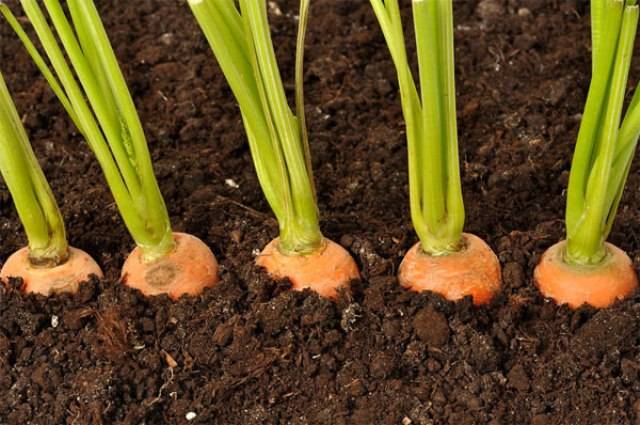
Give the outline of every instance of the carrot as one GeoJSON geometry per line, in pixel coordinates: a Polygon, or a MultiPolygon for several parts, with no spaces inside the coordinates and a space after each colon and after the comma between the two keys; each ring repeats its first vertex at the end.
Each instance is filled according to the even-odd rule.
{"type": "Polygon", "coordinates": [[[138,289],[145,295],[149,296],[167,293],[172,299],[176,299],[183,295],[198,295],[206,288],[214,286],[218,280],[218,264],[211,250],[199,239],[189,234],[174,232],[175,248],[170,252],[155,260],[149,261],[144,260],[142,249],[136,247],[126,260],[122,269],[122,282],[131,287],[138,289]]]}
{"type": "Polygon", "coordinates": [[[481,239],[473,234],[463,233],[464,247],[458,251],[445,255],[435,256],[423,252],[420,243],[415,244],[406,254],[400,266],[398,277],[401,285],[407,288],[418,292],[428,290],[439,294],[451,301],[459,300],[467,296],[471,296],[475,305],[487,304],[500,291],[501,283],[501,269],[498,259],[489,246],[481,239]]]}
{"type": "Polygon", "coordinates": [[[561,304],[565,303],[574,308],[586,303],[596,307],[606,307],[632,293],[637,284],[637,278],[629,258],[623,251],[606,242],[615,219],[640,134],[640,90],[636,89],[624,117],[622,112],[638,22],[638,6],[632,1],[613,2],[593,0],[591,5],[592,27],[592,77],[572,161],[568,188],[565,220],[567,239],[551,247],[543,256],[534,273],[536,283],[543,294],[561,304]]]}
{"type": "Polygon", "coordinates": [[[348,287],[349,282],[360,277],[358,268],[354,260],[344,248],[329,239],[324,239],[322,248],[307,255],[288,255],[279,249],[279,237],[269,243],[257,257],[256,264],[263,268],[275,279],[289,279],[294,290],[301,290],[308,288],[327,298],[336,299],[341,288],[348,287]]]}
{"type": "Polygon", "coordinates": [[[339,288],[347,287],[350,280],[360,277],[357,266],[347,251],[323,236],[320,230],[319,218],[304,111],[303,80],[303,53],[309,0],[301,0],[300,7],[295,66],[295,115],[289,106],[277,62],[269,29],[266,2],[251,0],[221,2],[216,0],[189,0],[189,4],[239,104],[256,172],[264,194],[279,223],[280,236],[268,244],[256,260],[257,265],[263,267],[275,279],[289,278],[294,289],[310,288],[322,296],[335,299],[339,288]]]}
{"type": "Polygon", "coordinates": [[[463,233],[465,216],[459,166],[455,95],[453,20],[452,1],[412,1],[419,76],[419,89],[413,77],[405,45],[399,5],[397,0],[370,0],[388,46],[397,72],[403,113],[406,124],[410,208],[413,225],[420,241],[406,255],[399,269],[399,281],[403,286],[418,291],[429,290],[442,294],[446,299],[455,300],[471,295],[475,304],[486,304],[500,289],[501,279],[500,266],[496,256],[484,242],[475,236],[463,233]]]}
{"type": "Polygon", "coordinates": [[[625,252],[612,244],[606,243],[607,254],[602,262],[595,265],[570,265],[563,259],[567,241],[562,241],[546,250],[534,272],[534,278],[541,293],[546,297],[554,299],[558,304],[567,304],[574,309],[584,304],[600,308],[607,307],[616,301],[623,299],[630,295],[638,286],[638,279],[631,260],[625,252]]]}
{"type": "Polygon", "coordinates": [[[173,299],[185,294],[194,295],[217,282],[217,263],[211,251],[197,238],[173,232],[166,207],[155,176],[143,128],[104,27],[92,0],[67,0],[67,8],[72,20],[68,19],[59,0],[52,0],[44,3],[49,20],[37,2],[22,0],[23,8],[39,39],[53,70],[51,70],[20,24],[5,5],[0,9],[57,96],[71,119],[75,123],[98,160],[122,217],[137,246],[123,268],[123,280],[130,286],[139,288],[148,296],[167,292],[173,299]],[[62,46],[57,41],[49,22],[54,27],[62,46]]]}
{"type": "Polygon", "coordinates": [[[6,281],[10,277],[20,277],[22,281],[21,291],[28,293],[35,293],[47,296],[62,293],[74,293],[78,291],[80,283],[86,281],[93,275],[102,279],[103,274],[100,268],[90,255],[78,248],[68,247],[68,259],[56,265],[37,266],[30,258],[30,248],[25,247],[12,254],[7,260],[0,271],[0,278],[6,281]]]}

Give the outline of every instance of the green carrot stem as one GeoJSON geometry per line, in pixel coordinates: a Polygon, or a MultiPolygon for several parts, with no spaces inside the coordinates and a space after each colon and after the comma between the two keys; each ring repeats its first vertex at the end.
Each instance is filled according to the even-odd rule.
{"type": "Polygon", "coordinates": [[[638,97],[634,96],[621,129],[622,109],[638,20],[638,7],[628,2],[614,1],[594,2],[599,14],[593,24],[608,29],[603,32],[599,27],[592,32],[599,39],[594,41],[594,62],[594,73],[577,142],[572,165],[567,204],[567,242],[566,261],[573,264],[597,264],[605,258],[606,252],[604,243],[611,229],[630,167],[633,151],[628,148],[635,148],[640,128],[637,122],[638,97]]]}
{"type": "Polygon", "coordinates": [[[397,72],[402,106],[407,132],[410,207],[413,224],[420,240],[423,251],[432,255],[444,255],[462,249],[462,232],[464,224],[464,209],[460,177],[456,118],[452,3],[448,0],[414,0],[412,4],[418,62],[420,89],[416,88],[407,58],[398,0],[370,0],[388,46],[397,72]]]}
{"type": "Polygon", "coordinates": [[[151,261],[164,255],[173,249],[174,243],[167,211],[154,174],[146,141],[138,115],[97,11],[92,0],[69,0],[67,4],[71,18],[70,22],[58,0],[43,0],[44,7],[65,51],[61,49],[43,11],[35,0],[21,0],[22,6],[34,29],[52,67],[53,73],[11,12],[4,5],[0,10],[18,36],[96,156],[125,223],[136,243],[143,251],[145,260],[151,261]]]}
{"type": "Polygon", "coordinates": [[[63,219],[54,197],[29,142],[28,138],[2,75],[0,73],[0,136],[3,140],[0,144],[0,172],[11,194],[20,219],[27,235],[30,261],[36,266],[51,267],[61,264],[68,258],[68,248],[63,219]]]}
{"type": "Polygon", "coordinates": [[[289,107],[278,67],[270,34],[265,1],[240,0],[238,9],[233,1],[199,0],[189,0],[189,4],[239,104],[256,172],[265,196],[276,216],[280,229],[280,248],[284,253],[295,255],[316,252],[322,245],[322,235],[320,230],[305,122],[302,83],[302,72],[304,39],[309,1],[301,0],[296,57],[295,78],[296,115],[289,107]]]}

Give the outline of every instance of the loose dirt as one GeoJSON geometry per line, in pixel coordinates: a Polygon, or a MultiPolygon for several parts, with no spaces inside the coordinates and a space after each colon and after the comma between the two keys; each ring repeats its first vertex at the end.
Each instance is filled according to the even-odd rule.
{"type": "MultiPolygon", "coordinates": [[[[582,1],[492,0],[455,2],[455,41],[461,163],[467,214],[466,229],[484,238],[497,251],[504,269],[504,292],[488,308],[474,308],[468,300],[454,305],[434,295],[411,293],[400,288],[394,275],[405,251],[416,241],[408,211],[405,137],[394,67],[367,1],[313,0],[306,53],[306,107],[324,234],[349,249],[362,269],[363,279],[335,305],[307,292],[290,292],[286,282],[273,282],[253,266],[254,253],[277,234],[277,227],[256,181],[237,106],[184,0],[106,0],[97,2],[144,123],[159,180],[176,230],[197,234],[213,249],[222,267],[221,284],[197,298],[172,302],[166,297],[147,299],[118,283],[119,268],[132,245],[93,156],[5,23],[0,26],[0,63],[38,155],[64,213],[71,243],[95,256],[108,277],[86,284],[77,295],[46,299],[17,293],[15,281],[0,295],[0,424],[325,424],[330,425],[465,424],[640,424],[640,397],[640,296],[600,312],[588,308],[572,311],[541,299],[531,280],[532,269],[544,249],[563,237],[564,196],[571,156],[590,76],[589,12],[582,1]]],[[[292,90],[297,1],[269,1],[274,40],[288,91],[292,90]]],[[[638,265],[640,224],[640,174],[633,168],[611,241],[627,251],[638,265]]],[[[0,259],[26,243],[6,188],[0,188],[0,259]]],[[[631,74],[634,84],[640,74],[640,60],[635,60],[631,74]]],[[[15,0],[8,4],[21,15],[15,0]]]]}

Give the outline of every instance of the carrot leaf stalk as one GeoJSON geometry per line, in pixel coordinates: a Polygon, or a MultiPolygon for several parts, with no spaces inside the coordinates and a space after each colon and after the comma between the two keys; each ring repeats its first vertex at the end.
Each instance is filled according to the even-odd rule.
{"type": "Polygon", "coordinates": [[[592,76],[572,161],[568,189],[565,221],[567,237],[546,250],[534,271],[534,279],[542,294],[560,304],[567,304],[574,309],[586,303],[595,307],[607,307],[632,293],[638,287],[638,279],[631,260],[624,251],[606,241],[614,222],[640,134],[640,92],[637,88],[624,115],[623,107],[638,21],[638,7],[635,0],[591,0],[592,42],[592,76]]]}
{"type": "Polygon", "coordinates": [[[218,282],[218,263],[208,246],[195,236],[172,231],[168,213],[154,173],[145,135],[134,104],[93,0],[67,0],[68,18],[59,0],[42,0],[47,16],[36,0],[21,0],[23,8],[35,31],[52,69],[47,64],[9,9],[4,5],[0,5],[0,10],[16,33],[97,158],[124,221],[137,246],[126,259],[122,269],[122,282],[148,296],[166,294],[173,299],[186,295],[197,295],[218,282]]]}
{"type": "Polygon", "coordinates": [[[26,132],[23,126],[4,79],[0,73],[0,136],[3,140],[0,144],[0,172],[10,192],[20,219],[27,235],[30,261],[33,265],[43,267],[53,267],[65,262],[68,257],[68,246],[63,219],[53,194],[33,151],[26,132]]]}
{"type": "Polygon", "coordinates": [[[144,133],[134,104],[98,13],[92,0],[68,0],[67,5],[72,20],[68,20],[59,0],[43,0],[44,8],[53,27],[49,26],[46,15],[36,0],[21,0],[23,8],[36,33],[42,47],[51,65],[51,70],[6,4],[0,4],[0,10],[23,43],[27,50],[87,142],[98,160],[125,223],[136,243],[143,251],[146,259],[152,261],[170,252],[175,247],[167,211],[155,177],[144,133]],[[62,46],[57,42],[54,29],[62,46]]]}
{"type": "Polygon", "coordinates": [[[300,5],[295,64],[295,109],[289,107],[278,66],[270,33],[266,0],[189,0],[189,4],[238,102],[257,176],[265,196],[279,223],[279,237],[269,243],[255,261],[276,278],[288,278],[295,289],[311,288],[323,296],[335,298],[339,287],[346,286],[350,280],[359,277],[358,269],[350,255],[339,245],[323,237],[320,226],[304,111],[303,90],[303,56],[309,0],[301,0],[300,5]]]}
{"type": "Polygon", "coordinates": [[[465,217],[459,163],[455,97],[453,13],[451,0],[412,0],[412,7],[418,66],[419,87],[413,77],[405,45],[400,8],[397,0],[370,0],[388,47],[397,72],[402,109],[405,120],[408,156],[409,197],[411,218],[420,242],[407,253],[399,269],[399,279],[401,284],[415,290],[429,290],[440,293],[452,301],[471,294],[475,304],[487,303],[500,287],[500,267],[496,256],[482,240],[473,235],[463,233],[465,217]]]}
{"type": "Polygon", "coordinates": [[[268,25],[266,1],[240,0],[238,9],[233,1],[203,0],[190,0],[189,4],[212,49],[225,76],[239,104],[257,174],[265,196],[278,221],[280,229],[280,249],[287,254],[308,254],[319,249],[323,239],[320,230],[304,117],[302,83],[302,70],[304,31],[309,0],[301,1],[296,64],[296,115],[289,107],[278,68],[268,25]]]}
{"type": "Polygon", "coordinates": [[[592,265],[602,262],[606,256],[605,242],[611,230],[624,188],[640,133],[640,91],[636,90],[624,116],[622,112],[632,54],[638,23],[638,7],[635,0],[592,0],[592,77],[572,161],[567,197],[566,216],[567,242],[565,258],[568,263],[580,265],[592,265]]]}
{"type": "Polygon", "coordinates": [[[420,85],[418,89],[412,75],[407,56],[399,7],[397,0],[370,0],[388,45],[398,76],[403,114],[406,122],[411,217],[424,252],[434,255],[444,255],[462,249],[462,234],[465,217],[460,178],[458,151],[455,93],[452,5],[450,1],[440,0],[433,1],[413,0],[413,10],[420,85]]]}
{"type": "Polygon", "coordinates": [[[89,279],[91,275],[102,277],[102,272],[98,264],[86,252],[68,245],[63,219],[53,194],[33,151],[4,79],[0,73],[0,173],[10,192],[20,219],[27,235],[28,246],[20,249],[9,256],[0,270],[0,277],[5,282],[10,278],[22,278],[21,291],[28,293],[38,293],[46,296],[62,292],[77,292],[80,284],[89,279]]]}

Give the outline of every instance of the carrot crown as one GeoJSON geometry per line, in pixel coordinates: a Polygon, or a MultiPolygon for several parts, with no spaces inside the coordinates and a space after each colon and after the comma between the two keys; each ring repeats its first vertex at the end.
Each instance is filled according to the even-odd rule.
{"type": "Polygon", "coordinates": [[[567,262],[575,264],[597,264],[606,257],[605,242],[611,230],[624,188],[640,133],[640,91],[636,90],[623,118],[622,111],[634,42],[638,23],[638,7],[635,0],[591,0],[592,42],[592,77],[572,161],[567,197],[566,216],[567,246],[565,257],[567,262]]]}
{"type": "Polygon", "coordinates": [[[0,73],[0,139],[0,172],[12,196],[13,201],[28,238],[29,258],[34,265],[45,266],[53,266],[63,263],[68,257],[68,246],[63,219],[55,199],[29,142],[27,135],[2,75],[0,73]]]}
{"type": "Polygon", "coordinates": [[[189,4],[212,49],[215,56],[238,102],[258,178],[266,198],[278,220],[280,231],[280,249],[287,254],[306,254],[317,250],[322,243],[306,129],[303,98],[303,61],[304,39],[309,1],[301,0],[296,54],[295,75],[295,114],[288,105],[271,38],[267,14],[266,1],[240,0],[237,7],[235,0],[189,0],[189,4]]]}
{"type": "Polygon", "coordinates": [[[59,0],[43,0],[44,7],[61,43],[60,47],[43,11],[36,0],[21,0],[22,5],[52,66],[52,71],[7,6],[0,3],[0,10],[20,39],[97,158],[125,223],[138,246],[142,247],[146,260],[153,260],[172,250],[174,245],[167,211],[155,177],[144,133],[136,110],[93,0],[67,0],[71,21],[67,18],[59,0]]]}
{"type": "Polygon", "coordinates": [[[420,86],[418,90],[412,75],[407,56],[398,0],[370,0],[372,6],[381,27],[396,68],[407,135],[410,207],[413,224],[424,252],[434,255],[442,255],[459,250],[462,246],[462,233],[465,217],[460,178],[457,133],[455,92],[452,1],[448,0],[416,0],[412,1],[420,86]]]}

